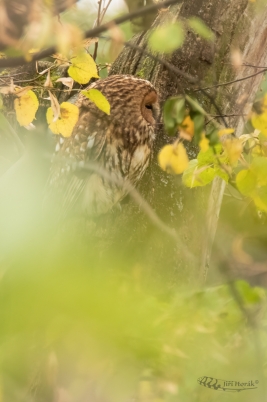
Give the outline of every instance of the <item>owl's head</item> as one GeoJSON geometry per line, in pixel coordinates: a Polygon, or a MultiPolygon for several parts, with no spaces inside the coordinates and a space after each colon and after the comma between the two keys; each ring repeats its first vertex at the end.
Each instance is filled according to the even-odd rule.
{"type": "MultiPolygon", "coordinates": [[[[114,75],[105,79],[95,82],[88,87],[88,89],[94,88],[99,90],[106,97],[110,104],[111,108],[111,112],[109,117],[102,112],[98,110],[97,113],[103,114],[103,118],[109,118],[114,124],[130,126],[131,125],[136,127],[137,125],[154,127],[159,115],[159,109],[158,96],[156,90],[148,80],[140,79],[130,75],[114,75]]],[[[96,108],[92,103],[91,107],[96,108]]]]}

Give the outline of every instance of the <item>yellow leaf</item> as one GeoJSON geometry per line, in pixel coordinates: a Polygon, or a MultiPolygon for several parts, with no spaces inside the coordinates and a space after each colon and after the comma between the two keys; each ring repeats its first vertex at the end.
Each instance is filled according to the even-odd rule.
{"type": "Polygon", "coordinates": [[[72,104],[68,102],[63,102],[60,106],[60,116],[54,123],[53,120],[54,116],[53,111],[51,107],[48,108],[46,116],[48,124],[51,131],[55,134],[60,134],[65,137],[70,137],[72,133],[73,129],[76,124],[78,120],[79,114],[79,110],[77,106],[72,104]]]}
{"type": "Polygon", "coordinates": [[[33,91],[29,90],[26,93],[19,97],[14,100],[14,107],[16,112],[16,116],[17,120],[21,126],[26,126],[30,124],[34,119],[39,106],[39,103],[37,97],[33,91]]]}
{"type": "Polygon", "coordinates": [[[186,150],[182,142],[177,144],[167,145],[163,147],[159,153],[158,157],[158,161],[161,168],[168,173],[179,174],[183,172],[187,167],[189,162],[186,150]]]}
{"type": "MultiPolygon", "coordinates": [[[[265,111],[264,113],[257,115],[259,114],[253,114],[251,120],[251,122],[254,128],[260,130],[263,135],[267,136],[267,114],[265,111]]],[[[263,107],[264,109],[264,105],[263,103],[263,107]]]]}
{"type": "Polygon", "coordinates": [[[218,134],[219,136],[228,135],[234,133],[235,130],[232,128],[228,128],[220,130],[219,129],[218,134]]]}
{"type": "Polygon", "coordinates": [[[90,90],[82,91],[81,92],[82,94],[88,98],[93,102],[94,102],[97,107],[104,112],[109,115],[110,115],[110,105],[107,99],[106,98],[99,90],[95,89],[88,89],[90,90]]]}
{"type": "Polygon", "coordinates": [[[201,150],[201,151],[206,152],[209,148],[209,141],[205,135],[205,133],[202,133],[201,138],[201,140],[199,142],[199,146],[201,150]]]}
{"type": "Polygon", "coordinates": [[[223,142],[223,146],[227,155],[229,159],[230,164],[234,164],[237,162],[241,155],[243,148],[242,141],[236,138],[232,138],[234,139],[228,139],[223,142]]]}
{"type": "Polygon", "coordinates": [[[76,57],[72,58],[71,61],[72,65],[69,67],[68,72],[69,76],[71,77],[77,82],[81,84],[85,84],[89,82],[91,78],[99,78],[96,65],[92,57],[88,54],[83,52],[84,53],[79,53],[76,57]]]}
{"type": "Polygon", "coordinates": [[[180,136],[185,139],[191,141],[194,135],[194,123],[190,116],[186,116],[182,123],[179,127],[180,132],[180,136]]]}

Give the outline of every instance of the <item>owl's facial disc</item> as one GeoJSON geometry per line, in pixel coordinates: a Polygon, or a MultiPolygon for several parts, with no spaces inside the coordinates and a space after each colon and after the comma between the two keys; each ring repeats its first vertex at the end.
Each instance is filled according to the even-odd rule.
{"type": "Polygon", "coordinates": [[[145,96],[142,102],[141,107],[141,112],[144,119],[150,124],[154,126],[156,122],[159,113],[158,98],[157,94],[155,91],[151,91],[146,95],[145,96]]]}

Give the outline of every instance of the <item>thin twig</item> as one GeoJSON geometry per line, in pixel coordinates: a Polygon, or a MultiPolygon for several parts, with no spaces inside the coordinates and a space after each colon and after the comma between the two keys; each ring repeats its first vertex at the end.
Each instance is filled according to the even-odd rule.
{"type": "Polygon", "coordinates": [[[258,68],[266,69],[267,67],[265,66],[257,66],[252,64],[244,63],[241,65],[249,67],[258,68]]]}
{"type": "Polygon", "coordinates": [[[219,87],[233,84],[234,83],[249,79],[259,74],[261,74],[267,71],[267,68],[264,68],[264,69],[248,76],[238,79],[223,83],[203,88],[199,88],[194,90],[194,92],[200,91],[204,91],[205,90],[219,87]]]}
{"type": "MultiPolygon", "coordinates": [[[[96,26],[100,26],[101,25],[105,15],[112,1],[113,0],[109,0],[109,1],[106,7],[105,6],[105,1],[103,5],[103,10],[101,10],[102,6],[102,0],[99,0],[98,3],[99,4],[98,11],[96,26]]],[[[95,61],[97,57],[98,47],[98,40],[95,44],[94,52],[93,57],[93,58],[95,61]]]]}
{"type": "Polygon", "coordinates": [[[9,78],[9,79],[15,76],[26,74],[31,74],[28,72],[19,72],[21,73],[17,73],[10,75],[1,75],[0,78],[9,78]]]}
{"type": "Polygon", "coordinates": [[[104,7],[100,18],[100,23],[102,23],[104,17],[106,13],[106,12],[108,9],[112,1],[113,0],[109,0],[109,1],[106,7],[104,7]]]}
{"type": "Polygon", "coordinates": [[[212,121],[217,118],[226,117],[244,117],[248,115],[246,114],[225,114],[221,115],[211,115],[209,116],[213,117],[204,124],[207,125],[212,121]]]}
{"type": "MultiPolygon", "coordinates": [[[[102,4],[102,0],[99,0],[98,3],[98,11],[96,23],[96,26],[99,27],[101,22],[100,19],[102,4]]],[[[93,58],[95,61],[97,57],[98,45],[98,40],[95,44],[94,52],[93,57],[93,58]]]]}
{"type": "Polygon", "coordinates": [[[217,118],[220,117],[235,117],[239,116],[237,117],[243,117],[248,115],[246,114],[230,114],[216,115],[212,115],[212,114],[209,116],[217,118]]]}
{"type": "MultiPolygon", "coordinates": [[[[259,66],[252,64],[244,62],[243,61],[242,66],[255,68],[259,68],[263,69],[267,68],[267,66],[259,66]]],[[[234,64],[230,62],[225,62],[222,64],[234,66],[234,64]]]]}

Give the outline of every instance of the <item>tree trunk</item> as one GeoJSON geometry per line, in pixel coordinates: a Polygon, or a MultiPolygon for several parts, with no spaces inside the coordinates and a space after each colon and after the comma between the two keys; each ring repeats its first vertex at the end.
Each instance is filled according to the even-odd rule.
{"type": "MultiPolygon", "coordinates": [[[[184,277],[190,282],[200,274],[203,281],[209,265],[209,257],[218,219],[223,192],[223,183],[217,178],[212,188],[188,189],[181,184],[181,177],[168,175],[159,168],[157,161],[157,153],[163,145],[173,140],[164,133],[163,129],[158,129],[153,160],[139,187],[139,191],[165,223],[177,230],[181,241],[174,242],[163,233],[151,227],[148,219],[131,200],[122,209],[116,217],[116,225],[109,226],[115,215],[102,219],[106,231],[108,242],[111,246],[117,241],[124,239],[123,248],[128,257],[132,256],[134,265],[145,263],[148,273],[160,275],[164,267],[164,274],[169,273],[172,284],[184,277]],[[185,245],[195,258],[184,258],[185,245]]],[[[244,77],[258,71],[251,67],[242,66],[237,74],[231,65],[230,50],[237,47],[243,54],[243,61],[256,65],[266,65],[267,12],[266,8],[255,14],[247,0],[186,0],[180,4],[161,11],[151,29],[165,22],[186,19],[192,16],[200,17],[212,30],[216,38],[214,43],[210,43],[197,36],[190,28],[186,28],[186,39],[182,49],[177,50],[170,56],[161,56],[170,63],[199,79],[197,86],[189,83],[185,78],[177,75],[176,80],[166,67],[133,48],[125,47],[111,69],[111,74],[131,74],[150,80],[157,89],[162,103],[169,97],[185,92],[194,95],[209,114],[218,114],[210,100],[199,92],[193,92],[198,87],[206,87],[244,77]]],[[[241,115],[249,111],[255,95],[262,78],[261,74],[249,79],[213,89],[209,92],[215,99],[223,114],[241,115]]],[[[228,126],[237,128],[238,134],[242,133],[245,118],[234,116],[226,118],[228,126]]],[[[147,50],[147,41],[150,31],[136,35],[131,43],[147,50]]],[[[188,143],[187,148],[190,158],[194,158],[198,151],[192,143],[188,143]]]]}

